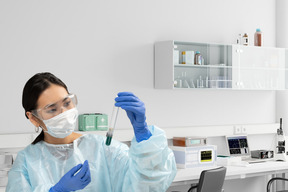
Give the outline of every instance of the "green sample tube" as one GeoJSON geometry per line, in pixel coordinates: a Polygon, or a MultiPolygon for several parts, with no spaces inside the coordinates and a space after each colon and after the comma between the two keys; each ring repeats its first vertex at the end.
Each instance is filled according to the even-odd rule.
{"type": "Polygon", "coordinates": [[[106,143],[104,143],[108,146],[110,145],[112,140],[113,134],[115,127],[117,119],[119,108],[120,107],[115,107],[115,106],[114,104],[112,114],[109,127],[108,131],[106,135],[106,143]]]}

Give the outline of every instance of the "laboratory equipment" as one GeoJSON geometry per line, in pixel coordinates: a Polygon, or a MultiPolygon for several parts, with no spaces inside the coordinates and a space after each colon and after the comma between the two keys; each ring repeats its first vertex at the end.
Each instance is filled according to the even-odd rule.
{"type": "Polygon", "coordinates": [[[241,161],[240,165],[236,162],[232,164],[236,166],[245,166],[251,163],[264,162],[264,161],[273,160],[269,151],[266,155],[270,157],[268,158],[254,158],[255,154],[255,151],[252,158],[251,156],[252,156],[248,142],[247,135],[235,135],[233,136],[226,136],[226,143],[227,147],[225,148],[228,149],[223,151],[222,150],[221,155],[226,156],[237,157],[241,157],[241,161]],[[242,162],[247,162],[245,163],[241,164],[243,163],[242,162]]]}
{"type": "Polygon", "coordinates": [[[175,156],[176,163],[178,168],[189,168],[207,166],[212,166],[216,165],[217,150],[217,146],[215,145],[206,145],[202,146],[186,147],[174,146],[170,146],[171,150],[172,149],[175,156]]]}
{"type": "Polygon", "coordinates": [[[250,152],[248,144],[247,136],[245,135],[243,136],[233,136],[231,137],[227,136],[227,142],[230,155],[246,155],[250,156],[250,152]]]}
{"type": "Polygon", "coordinates": [[[110,122],[109,129],[106,135],[106,144],[108,147],[111,143],[111,139],[112,141],[113,134],[115,127],[116,123],[119,110],[119,107],[113,106],[113,109],[110,122]]]}
{"type": "Polygon", "coordinates": [[[206,145],[206,138],[202,137],[190,137],[186,136],[188,137],[173,137],[173,146],[181,146],[188,147],[195,146],[206,145]]]}
{"type": "Polygon", "coordinates": [[[208,88],[209,88],[209,83],[208,76],[206,76],[206,82],[205,87],[208,88]]]}
{"type": "Polygon", "coordinates": [[[274,156],[274,151],[266,150],[254,150],[252,151],[251,152],[251,156],[252,158],[263,159],[273,158],[274,156]]]}
{"type": "Polygon", "coordinates": [[[190,80],[190,88],[195,88],[195,85],[192,77],[190,80]]]}
{"type": "Polygon", "coordinates": [[[204,82],[202,78],[202,76],[200,76],[198,80],[197,78],[197,88],[204,88],[204,82]]]}
{"type": "Polygon", "coordinates": [[[190,88],[190,84],[189,86],[186,70],[185,72],[182,72],[182,88],[190,88]]]}
{"type": "Polygon", "coordinates": [[[288,159],[288,153],[286,145],[286,143],[288,140],[287,136],[285,136],[282,128],[282,118],[280,118],[280,126],[278,130],[277,128],[277,141],[276,146],[275,159],[278,160],[283,161],[287,161],[288,159]]]}
{"type": "Polygon", "coordinates": [[[78,120],[79,127],[79,131],[99,131],[97,130],[103,131],[108,129],[108,116],[107,114],[97,113],[87,113],[79,115],[78,120]]]}

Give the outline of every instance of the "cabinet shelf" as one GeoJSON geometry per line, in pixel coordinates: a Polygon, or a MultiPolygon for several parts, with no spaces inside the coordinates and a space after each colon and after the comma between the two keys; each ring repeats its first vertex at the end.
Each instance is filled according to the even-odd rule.
{"type": "Polygon", "coordinates": [[[241,70],[269,70],[284,71],[288,71],[288,69],[287,68],[271,67],[247,67],[233,66],[235,67],[231,66],[228,66],[224,64],[212,64],[206,65],[184,64],[174,64],[174,67],[180,67],[197,68],[228,68],[226,69],[231,68],[231,69],[234,68],[241,68],[241,70]]]}
{"type": "Polygon", "coordinates": [[[287,71],[288,69],[283,68],[269,67],[237,67],[240,68],[242,70],[264,70],[265,72],[265,70],[269,71],[271,70],[274,71],[272,70],[277,71],[287,71]]]}
{"type": "Polygon", "coordinates": [[[175,67],[184,67],[199,68],[232,68],[232,66],[228,66],[224,64],[215,64],[203,65],[199,65],[191,64],[193,65],[189,64],[174,64],[175,67]]]}

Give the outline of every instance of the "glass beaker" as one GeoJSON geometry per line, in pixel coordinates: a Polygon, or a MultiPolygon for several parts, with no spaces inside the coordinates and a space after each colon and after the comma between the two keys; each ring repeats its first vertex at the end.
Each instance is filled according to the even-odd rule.
{"type": "Polygon", "coordinates": [[[190,88],[190,86],[188,82],[187,75],[186,71],[184,72],[182,72],[182,88],[190,88]]]}

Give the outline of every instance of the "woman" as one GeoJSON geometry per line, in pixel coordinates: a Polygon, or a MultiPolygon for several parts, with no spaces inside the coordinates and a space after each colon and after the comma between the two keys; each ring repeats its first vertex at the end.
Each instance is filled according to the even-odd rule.
{"type": "Polygon", "coordinates": [[[74,191],[78,190],[91,192],[130,191],[136,192],[141,191],[165,191],[169,186],[175,177],[176,171],[174,156],[170,149],[168,148],[165,133],[160,129],[154,126],[147,126],[146,121],[144,103],[131,93],[127,92],[121,92],[115,99],[115,106],[120,107],[125,110],[130,120],[134,130],[135,137],[131,142],[130,150],[125,144],[113,140],[110,146],[105,146],[105,137],[91,134],[83,135],[73,132],[78,115],[77,106],[77,99],[75,95],[69,93],[66,85],[59,79],[50,73],[38,73],[28,80],[23,91],[22,104],[25,110],[25,115],[37,129],[40,127],[42,131],[35,141],[17,154],[17,157],[9,173],[9,178],[6,192],[24,191],[51,192],[61,192],[74,191]]]}

